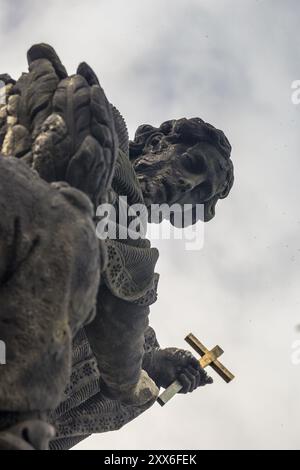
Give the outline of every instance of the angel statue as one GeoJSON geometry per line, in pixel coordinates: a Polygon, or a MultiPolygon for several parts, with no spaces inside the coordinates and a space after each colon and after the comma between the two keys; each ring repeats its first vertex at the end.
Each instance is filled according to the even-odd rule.
{"type": "MultiPolygon", "coordinates": [[[[159,253],[144,236],[136,239],[118,237],[99,239],[96,232],[98,206],[109,203],[116,208],[121,197],[126,196],[128,205],[143,204],[148,210],[153,203],[204,205],[204,220],[208,222],[214,215],[217,201],[227,196],[233,184],[233,167],[230,157],[231,147],[224,133],[198,118],[169,120],[156,127],[149,125],[138,126],[133,142],[129,140],[125,122],[118,110],[109,102],[93,70],[85,63],[80,64],[75,75],[69,76],[53,48],[45,44],[31,46],[27,54],[29,69],[16,81],[7,74],[0,75],[6,100],[0,106],[0,234],[0,339],[6,344],[6,362],[0,365],[0,449],[69,449],[89,435],[119,429],[153,405],[161,387],[166,387],[177,378],[183,386],[181,393],[188,393],[212,381],[190,352],[174,348],[161,349],[148,320],[150,305],[156,301],[158,278],[155,268],[159,253]]],[[[191,223],[197,223],[196,212],[191,223]]]]}

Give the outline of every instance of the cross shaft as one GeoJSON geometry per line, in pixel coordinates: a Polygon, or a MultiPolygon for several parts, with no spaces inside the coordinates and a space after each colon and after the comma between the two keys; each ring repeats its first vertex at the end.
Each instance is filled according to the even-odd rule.
{"type": "MultiPolygon", "coordinates": [[[[218,359],[224,352],[217,344],[210,352],[191,332],[190,334],[186,336],[185,341],[196,351],[200,354],[201,358],[199,362],[203,369],[209,365],[228,383],[233,380],[234,376],[218,359]]],[[[177,379],[159,396],[157,400],[160,405],[163,406],[176,394],[182,389],[182,385],[177,379]]]]}

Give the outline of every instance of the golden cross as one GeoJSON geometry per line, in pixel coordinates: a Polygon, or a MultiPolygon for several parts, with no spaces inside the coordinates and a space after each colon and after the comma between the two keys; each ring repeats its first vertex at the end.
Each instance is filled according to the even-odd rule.
{"type": "MultiPolygon", "coordinates": [[[[234,379],[234,375],[217,359],[225,352],[217,345],[210,351],[191,333],[185,337],[185,341],[196,351],[200,354],[201,358],[199,362],[202,368],[210,366],[228,383],[234,379]]],[[[163,406],[176,394],[183,388],[180,382],[176,380],[159,396],[157,400],[160,405],[163,406]]]]}

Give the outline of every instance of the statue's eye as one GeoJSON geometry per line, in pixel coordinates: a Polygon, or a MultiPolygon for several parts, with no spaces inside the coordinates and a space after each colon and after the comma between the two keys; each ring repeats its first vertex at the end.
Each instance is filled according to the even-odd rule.
{"type": "Polygon", "coordinates": [[[150,142],[152,146],[157,146],[160,142],[160,138],[157,134],[157,136],[154,136],[151,140],[151,142],[150,142]]]}
{"type": "Polygon", "coordinates": [[[153,151],[157,151],[161,146],[161,142],[162,138],[161,134],[155,134],[149,138],[149,140],[147,144],[148,148],[152,149],[153,151]]]}
{"type": "Polygon", "coordinates": [[[199,156],[200,155],[195,156],[185,153],[183,156],[182,163],[185,169],[190,172],[193,173],[198,173],[196,174],[202,173],[205,169],[205,163],[203,157],[199,156]]]}

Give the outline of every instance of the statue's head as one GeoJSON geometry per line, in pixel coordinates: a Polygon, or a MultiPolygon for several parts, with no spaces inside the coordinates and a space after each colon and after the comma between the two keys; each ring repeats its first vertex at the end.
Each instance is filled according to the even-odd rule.
{"type": "MultiPolygon", "coordinates": [[[[132,162],[143,192],[145,203],[149,209],[151,204],[189,204],[204,204],[204,220],[208,221],[215,216],[215,206],[218,200],[227,197],[233,184],[233,165],[230,159],[231,147],[223,132],[206,123],[199,118],[184,119],[170,120],[163,123],[157,128],[150,125],[142,125],[137,128],[134,141],[130,142],[130,158],[132,162]]],[[[195,216],[193,223],[198,220],[195,216]]]]}

